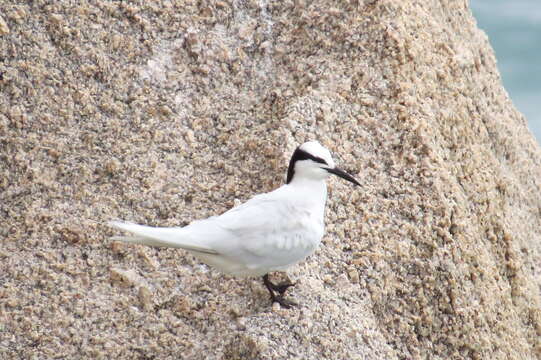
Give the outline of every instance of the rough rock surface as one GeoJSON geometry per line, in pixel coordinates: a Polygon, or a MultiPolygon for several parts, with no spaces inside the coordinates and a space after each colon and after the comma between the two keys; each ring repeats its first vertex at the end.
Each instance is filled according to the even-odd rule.
{"type": "Polygon", "coordinates": [[[541,358],[541,153],[522,116],[515,109],[502,86],[487,37],[477,28],[466,0],[238,1],[4,1],[0,2],[0,358],[359,359],[528,359],[541,358]],[[297,144],[314,137],[330,148],[341,164],[359,179],[363,187],[354,189],[347,183],[331,179],[327,215],[327,232],[320,250],[290,272],[299,283],[289,295],[302,305],[291,311],[269,306],[268,295],[258,280],[231,279],[206,268],[182,251],[111,243],[107,239],[113,232],[102,223],[115,218],[156,225],[178,225],[221,212],[256,193],[272,190],[283,182],[288,158],[297,144]]]}

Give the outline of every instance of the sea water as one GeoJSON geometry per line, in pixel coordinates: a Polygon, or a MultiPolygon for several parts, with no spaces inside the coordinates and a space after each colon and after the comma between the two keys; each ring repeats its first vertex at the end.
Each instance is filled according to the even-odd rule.
{"type": "Polygon", "coordinates": [[[470,0],[470,6],[480,28],[485,31],[489,38],[491,44],[495,51],[499,70],[503,80],[504,86],[517,108],[526,118],[530,128],[537,140],[541,142],[541,0],[470,0]]]}

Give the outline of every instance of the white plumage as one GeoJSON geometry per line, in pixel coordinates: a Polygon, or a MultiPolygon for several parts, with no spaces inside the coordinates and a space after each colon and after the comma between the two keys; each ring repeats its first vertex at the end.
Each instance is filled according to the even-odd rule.
{"type": "Polygon", "coordinates": [[[290,161],[287,178],[287,184],[271,192],[257,195],[242,205],[233,208],[219,216],[193,222],[185,227],[152,227],[125,222],[111,221],[109,225],[134,234],[130,236],[115,236],[110,239],[145,245],[178,248],[186,250],[208,265],[212,266],[224,273],[236,276],[264,276],[264,282],[270,292],[272,300],[288,307],[292,304],[283,298],[286,289],[293,284],[285,284],[275,285],[269,281],[267,274],[273,271],[280,271],[303,260],[317,248],[324,233],[324,210],[327,194],[325,179],[332,173],[358,185],[357,181],[345,172],[336,168],[328,150],[315,141],[305,143],[297,148],[290,161]]]}

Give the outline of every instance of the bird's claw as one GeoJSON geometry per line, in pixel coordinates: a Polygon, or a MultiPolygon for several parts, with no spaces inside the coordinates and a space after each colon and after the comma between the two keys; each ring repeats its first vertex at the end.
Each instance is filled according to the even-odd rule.
{"type": "Polygon", "coordinates": [[[284,308],[289,309],[293,306],[298,305],[297,303],[291,301],[284,298],[284,295],[288,288],[296,284],[288,281],[277,284],[272,283],[269,279],[268,274],[263,276],[263,280],[264,284],[267,288],[271,297],[273,303],[277,302],[284,308]]]}
{"type": "Polygon", "coordinates": [[[271,298],[274,304],[276,301],[276,303],[280,304],[280,306],[284,308],[289,309],[293,307],[298,305],[297,303],[290,300],[286,299],[281,295],[279,295],[277,296],[271,297],[271,298]]]}
{"type": "Polygon", "coordinates": [[[272,289],[275,291],[277,291],[280,295],[284,295],[288,288],[296,285],[296,283],[288,282],[282,282],[282,283],[274,285],[272,289]]]}

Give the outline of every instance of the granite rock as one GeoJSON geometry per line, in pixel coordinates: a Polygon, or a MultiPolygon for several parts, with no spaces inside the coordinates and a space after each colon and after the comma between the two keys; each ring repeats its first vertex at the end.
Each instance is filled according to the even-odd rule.
{"type": "Polygon", "coordinates": [[[477,28],[467,1],[408,0],[296,1],[43,1],[23,2],[7,0],[0,3],[0,292],[0,358],[367,359],[532,359],[541,357],[541,153],[522,115],[517,112],[504,89],[487,36],[477,28]],[[289,272],[299,282],[289,295],[301,305],[291,311],[269,305],[268,295],[258,279],[232,279],[207,268],[180,250],[150,248],[111,243],[105,221],[116,218],[154,225],[182,225],[223,211],[257,193],[269,191],[283,184],[288,157],[298,144],[315,138],[331,149],[339,163],[358,178],[363,186],[353,189],[346,183],[331,179],[326,219],[328,230],[318,251],[289,272]]]}

